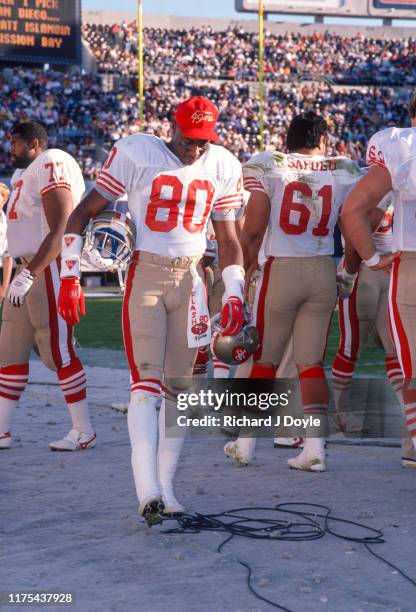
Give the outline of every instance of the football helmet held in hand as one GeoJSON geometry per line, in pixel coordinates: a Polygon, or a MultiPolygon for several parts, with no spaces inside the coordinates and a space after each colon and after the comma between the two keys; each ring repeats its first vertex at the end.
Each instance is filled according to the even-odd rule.
{"type": "Polygon", "coordinates": [[[136,229],[134,224],[129,217],[122,213],[114,211],[103,211],[91,220],[85,231],[85,237],[83,253],[92,265],[102,271],[112,272],[125,269],[130,261],[134,251],[136,236],[136,229]]]}
{"type": "Polygon", "coordinates": [[[251,316],[245,317],[245,321],[239,333],[233,336],[223,334],[223,330],[220,324],[221,315],[217,315],[212,321],[213,337],[211,345],[211,349],[216,358],[222,362],[231,365],[239,365],[247,361],[255,352],[259,345],[259,334],[257,328],[250,323],[251,316]]]}

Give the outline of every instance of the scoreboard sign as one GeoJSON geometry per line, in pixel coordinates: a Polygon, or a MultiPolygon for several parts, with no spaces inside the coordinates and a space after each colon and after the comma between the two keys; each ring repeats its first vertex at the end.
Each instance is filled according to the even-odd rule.
{"type": "Polygon", "coordinates": [[[31,61],[40,63],[59,64],[81,63],[81,18],[80,0],[0,0],[0,61],[31,61]]]}
{"type": "Polygon", "coordinates": [[[416,0],[374,0],[374,7],[381,9],[387,9],[394,8],[392,9],[410,10],[416,10],[416,0]]]}
{"type": "MultiPolygon", "coordinates": [[[[360,17],[365,18],[372,17],[402,19],[412,17],[412,13],[416,10],[416,0],[263,0],[263,8],[266,13],[295,14],[310,15],[352,17],[360,17]]],[[[235,8],[237,12],[258,12],[259,8],[259,0],[235,0],[235,8]]]]}

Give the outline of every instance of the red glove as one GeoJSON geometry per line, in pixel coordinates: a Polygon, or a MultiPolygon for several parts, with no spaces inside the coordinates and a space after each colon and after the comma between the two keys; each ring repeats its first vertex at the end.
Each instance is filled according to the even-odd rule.
{"type": "Polygon", "coordinates": [[[226,336],[234,336],[239,333],[244,323],[243,304],[241,300],[238,297],[232,296],[227,299],[222,309],[220,325],[223,329],[222,335],[226,336]]]}
{"type": "Polygon", "coordinates": [[[62,278],[58,300],[58,311],[62,318],[70,325],[78,324],[80,321],[78,311],[78,306],[81,316],[85,316],[86,312],[84,295],[80,283],[80,279],[75,277],[62,278]]]}

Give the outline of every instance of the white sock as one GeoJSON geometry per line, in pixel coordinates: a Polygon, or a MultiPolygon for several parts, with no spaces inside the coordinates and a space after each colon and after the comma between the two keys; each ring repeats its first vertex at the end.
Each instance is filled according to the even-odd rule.
{"type": "Polygon", "coordinates": [[[251,435],[244,436],[244,433],[249,433],[243,428],[238,437],[237,442],[242,455],[249,461],[251,461],[253,457],[257,441],[257,437],[251,431],[251,435]]]}
{"type": "Polygon", "coordinates": [[[184,510],[183,506],[179,503],[175,496],[173,488],[173,479],[179,460],[186,433],[186,428],[177,425],[176,420],[177,414],[176,407],[176,403],[169,399],[165,398],[162,402],[159,417],[159,437],[158,460],[158,477],[166,512],[180,512],[184,510]]]}
{"type": "Polygon", "coordinates": [[[310,437],[312,438],[306,438],[304,445],[304,450],[307,455],[325,455],[325,438],[310,437]]]}
{"type": "Polygon", "coordinates": [[[416,437],[412,437],[411,440],[412,438],[412,442],[415,449],[416,449],[416,437]]]}
{"type": "Polygon", "coordinates": [[[141,508],[149,501],[160,497],[161,493],[157,477],[157,415],[156,406],[158,402],[158,397],[149,395],[141,392],[136,392],[131,395],[127,418],[129,434],[132,450],[131,459],[136,490],[141,508]]]}
{"type": "Polygon", "coordinates": [[[213,375],[214,379],[217,378],[225,378],[225,379],[229,377],[230,367],[231,366],[220,361],[214,357],[213,360],[213,375]]]}
{"type": "Polygon", "coordinates": [[[12,419],[16,408],[19,401],[9,399],[4,397],[0,397],[0,435],[9,432],[11,428],[12,419]]]}
{"type": "Polygon", "coordinates": [[[94,431],[90,418],[87,400],[82,400],[77,402],[71,403],[67,403],[68,409],[70,413],[72,422],[72,428],[77,430],[83,433],[93,433],[94,431]]]}

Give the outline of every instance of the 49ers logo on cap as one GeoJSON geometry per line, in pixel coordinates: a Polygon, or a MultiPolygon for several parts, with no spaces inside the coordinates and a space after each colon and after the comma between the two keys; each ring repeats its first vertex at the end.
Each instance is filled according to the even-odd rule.
{"type": "Polygon", "coordinates": [[[194,96],[179,104],[175,113],[175,121],[180,130],[185,138],[204,140],[215,142],[219,140],[219,136],[215,131],[215,127],[219,114],[219,109],[208,99],[202,96],[194,96]]]}
{"type": "Polygon", "coordinates": [[[192,123],[197,124],[203,122],[215,122],[215,118],[212,112],[208,111],[196,111],[191,115],[191,119],[192,123]]]}
{"type": "Polygon", "coordinates": [[[234,360],[238,363],[242,363],[248,360],[249,356],[250,356],[248,350],[244,347],[240,346],[236,346],[232,351],[232,356],[234,360]]]}

